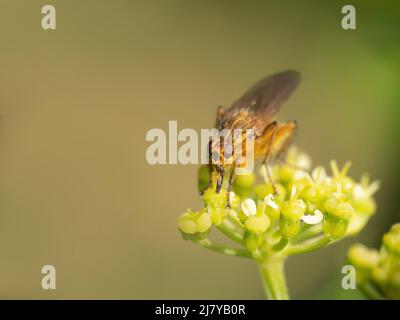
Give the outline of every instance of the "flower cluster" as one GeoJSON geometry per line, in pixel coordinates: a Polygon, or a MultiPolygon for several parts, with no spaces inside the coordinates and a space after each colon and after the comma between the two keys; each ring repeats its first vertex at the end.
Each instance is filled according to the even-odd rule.
{"type": "MultiPolygon", "coordinates": [[[[211,250],[227,254],[255,259],[262,267],[268,264],[269,268],[262,268],[266,280],[272,278],[267,273],[274,269],[269,263],[282,264],[288,256],[317,250],[345,237],[354,235],[361,231],[376,210],[376,204],[373,195],[379,187],[378,181],[370,183],[367,176],[362,177],[361,181],[357,182],[347,175],[351,164],[347,163],[340,169],[335,161],[331,162],[330,174],[322,167],[311,168],[311,159],[295,147],[290,147],[283,163],[270,166],[261,165],[257,175],[253,173],[236,176],[232,191],[228,194],[229,179],[225,179],[223,187],[218,194],[215,190],[216,175],[211,177],[212,185],[203,193],[204,207],[196,213],[189,210],[180,216],[178,225],[183,237],[211,250]],[[213,225],[227,237],[239,244],[239,248],[230,247],[214,242],[208,238],[213,225]]],[[[199,170],[198,186],[201,191],[210,181],[210,173],[207,166],[202,166],[199,170]]],[[[273,298],[287,298],[286,292],[281,295],[273,290],[268,295],[273,298]]],[[[277,290],[283,287],[282,283],[277,285],[277,290]]],[[[226,177],[231,173],[225,172],[226,177]]],[[[270,283],[269,287],[275,285],[270,283]]]]}
{"type": "Polygon", "coordinates": [[[364,292],[367,297],[374,299],[388,298],[389,299],[400,299],[400,223],[396,223],[384,236],[380,250],[370,249],[361,244],[356,244],[351,247],[348,252],[348,260],[356,269],[356,279],[358,287],[364,292]]]}
{"type": "MultiPolygon", "coordinates": [[[[310,171],[311,163],[310,158],[293,146],[288,152],[285,164],[269,167],[261,166],[260,173],[262,181],[256,184],[256,178],[254,174],[236,176],[233,192],[229,194],[231,209],[226,208],[228,197],[226,188],[217,193],[213,186],[205,191],[203,197],[205,206],[199,212],[193,212],[189,210],[179,218],[179,229],[186,235],[196,235],[200,238],[206,238],[212,225],[222,228],[224,231],[241,232],[244,246],[253,254],[269,253],[270,249],[284,244],[286,253],[295,253],[302,248],[298,245],[305,242],[310,245],[310,239],[325,239],[318,244],[325,244],[347,236],[357,234],[365,225],[376,209],[376,204],[372,196],[378,188],[378,182],[369,183],[368,179],[365,175],[360,182],[356,182],[347,175],[350,167],[349,162],[340,170],[335,161],[331,161],[331,173],[330,177],[323,167],[317,167],[310,171]],[[266,170],[270,170],[270,179],[266,170]]],[[[199,171],[199,189],[203,188],[209,182],[209,172],[207,166],[202,166],[199,171]]],[[[309,248],[303,246],[304,251],[309,248]]]]}

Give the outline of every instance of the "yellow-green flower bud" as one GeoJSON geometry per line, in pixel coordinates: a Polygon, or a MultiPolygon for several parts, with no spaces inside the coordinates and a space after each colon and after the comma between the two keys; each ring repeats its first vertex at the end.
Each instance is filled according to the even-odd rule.
{"type": "Polygon", "coordinates": [[[341,187],[343,192],[350,192],[354,186],[355,185],[354,180],[349,177],[345,176],[347,177],[343,177],[341,183],[341,187]]]}
{"type": "Polygon", "coordinates": [[[211,227],[212,225],[212,221],[210,216],[208,212],[199,212],[196,217],[196,228],[197,232],[201,232],[200,233],[208,231],[211,227]]]}
{"type": "Polygon", "coordinates": [[[255,195],[258,200],[264,200],[266,196],[270,194],[274,194],[274,198],[274,200],[278,203],[282,203],[284,200],[286,196],[286,190],[281,184],[277,183],[275,183],[276,194],[273,193],[275,192],[271,183],[264,183],[256,186],[254,190],[255,191],[255,195]]]}
{"type": "Polygon", "coordinates": [[[241,198],[245,198],[250,196],[252,194],[253,188],[255,181],[255,176],[254,173],[238,175],[236,175],[235,180],[233,187],[234,192],[240,196],[241,198]]]}
{"type": "Polygon", "coordinates": [[[391,227],[390,231],[385,234],[383,238],[383,245],[389,253],[393,254],[396,256],[400,257],[400,223],[397,223],[391,227]]]}
{"type": "Polygon", "coordinates": [[[204,233],[208,231],[211,227],[212,223],[211,218],[208,212],[203,209],[195,213],[188,209],[188,212],[183,213],[178,220],[178,228],[185,234],[192,235],[196,233],[204,233]]]}
{"type": "Polygon", "coordinates": [[[395,265],[390,268],[387,264],[380,267],[374,268],[371,275],[372,279],[379,287],[384,294],[385,298],[389,299],[400,300],[400,265],[395,265]]]}
{"type": "Polygon", "coordinates": [[[296,169],[291,166],[287,165],[283,165],[279,167],[278,172],[279,178],[282,183],[285,184],[285,185],[290,183],[294,178],[296,171],[296,169]]]}
{"type": "Polygon", "coordinates": [[[395,270],[392,270],[392,271],[388,277],[388,283],[386,287],[383,290],[387,298],[396,300],[400,300],[400,266],[396,266],[399,267],[395,270]]]}
{"type": "Polygon", "coordinates": [[[285,200],[286,196],[287,193],[285,188],[284,188],[282,184],[278,183],[275,184],[276,193],[274,197],[274,198],[277,203],[281,203],[285,200]]]}
{"type": "Polygon", "coordinates": [[[323,221],[323,230],[325,234],[329,237],[333,239],[338,239],[342,238],[345,234],[347,229],[348,223],[346,220],[338,219],[334,218],[330,216],[326,216],[324,220],[323,221]]]}
{"type": "Polygon", "coordinates": [[[280,211],[278,207],[278,209],[272,208],[274,207],[267,206],[265,211],[267,215],[273,223],[274,222],[278,220],[280,216],[280,211]]]}
{"type": "Polygon", "coordinates": [[[307,202],[311,202],[313,203],[317,202],[317,193],[315,187],[312,185],[305,187],[302,191],[300,197],[307,202]]]}
{"type": "Polygon", "coordinates": [[[244,243],[247,249],[251,252],[255,252],[258,248],[264,241],[264,237],[260,235],[257,235],[253,233],[246,231],[244,234],[244,243]]]}
{"type": "Polygon", "coordinates": [[[305,212],[306,206],[303,200],[299,199],[296,200],[297,197],[296,192],[296,187],[293,186],[292,189],[290,200],[283,202],[280,207],[281,213],[281,217],[279,223],[281,235],[285,238],[291,238],[295,236],[299,232],[301,219],[305,212]]]}
{"type": "Polygon", "coordinates": [[[212,223],[213,223],[218,226],[219,225],[222,223],[225,218],[227,211],[225,208],[210,208],[208,209],[211,217],[212,223]]]}
{"type": "Polygon", "coordinates": [[[354,212],[354,210],[350,203],[346,202],[341,202],[343,203],[339,203],[333,212],[334,216],[339,218],[346,219],[350,219],[354,212]]]}
{"type": "Polygon", "coordinates": [[[367,215],[372,215],[376,210],[376,203],[374,199],[372,198],[368,198],[361,201],[352,201],[352,205],[353,205],[355,210],[360,213],[367,215]]]}
{"type": "Polygon", "coordinates": [[[185,212],[187,213],[183,213],[179,218],[178,223],[178,228],[184,233],[189,234],[193,234],[197,232],[196,222],[195,221],[193,213],[185,212]]]}
{"type": "Polygon", "coordinates": [[[262,183],[264,184],[259,184],[255,186],[255,195],[257,199],[262,200],[269,194],[272,194],[273,192],[273,188],[271,184],[270,184],[262,183]]]}
{"type": "Polygon", "coordinates": [[[310,157],[306,154],[302,152],[300,152],[297,148],[292,146],[287,152],[286,161],[287,164],[280,165],[278,169],[278,173],[279,177],[283,184],[288,185],[294,181],[298,181],[304,176],[305,172],[311,168],[311,161],[310,157]]]}
{"type": "Polygon", "coordinates": [[[203,197],[206,206],[225,208],[225,207],[227,203],[227,191],[222,189],[221,189],[219,193],[217,193],[214,189],[208,188],[210,189],[205,190],[203,197]]]}
{"type": "Polygon", "coordinates": [[[265,208],[265,212],[270,219],[272,223],[278,220],[280,216],[280,208],[274,199],[275,197],[272,195],[274,194],[269,194],[264,198],[265,208]]]}
{"type": "Polygon", "coordinates": [[[290,220],[300,220],[303,215],[304,215],[306,208],[304,201],[303,202],[301,199],[294,201],[286,201],[282,203],[281,208],[281,213],[283,218],[290,220]]]}
{"type": "Polygon", "coordinates": [[[387,279],[388,275],[388,269],[387,269],[383,267],[377,267],[372,270],[371,275],[372,280],[381,287],[384,287],[386,284],[387,279]]]}
{"type": "Polygon", "coordinates": [[[372,215],[376,210],[376,201],[372,198],[372,194],[376,192],[379,188],[379,184],[378,180],[368,185],[368,178],[364,177],[361,183],[355,185],[351,193],[351,203],[354,208],[356,212],[366,215],[372,215]]]}
{"type": "Polygon", "coordinates": [[[325,217],[323,221],[323,230],[325,234],[329,237],[333,239],[338,239],[343,237],[346,233],[350,220],[354,213],[353,207],[347,202],[339,202],[333,197],[325,202],[325,208],[326,212],[325,217]]]}
{"type": "Polygon", "coordinates": [[[297,171],[296,175],[300,176],[300,178],[295,179],[292,183],[288,185],[289,189],[293,189],[294,186],[299,192],[299,195],[305,189],[310,186],[310,180],[308,176],[308,174],[303,171],[297,171]]]}
{"type": "Polygon", "coordinates": [[[207,210],[211,217],[212,223],[217,225],[221,224],[225,217],[227,213],[226,207],[227,203],[227,191],[222,188],[218,194],[213,188],[208,188],[210,189],[205,190],[203,197],[207,210]]]}
{"type": "Polygon", "coordinates": [[[281,217],[280,221],[279,221],[281,236],[288,239],[294,237],[299,232],[300,226],[300,220],[292,220],[281,217]]]}
{"type": "Polygon", "coordinates": [[[328,212],[333,212],[338,204],[338,200],[334,197],[331,197],[331,198],[327,200],[324,204],[325,210],[328,212]]]}
{"type": "Polygon", "coordinates": [[[260,215],[262,216],[252,216],[246,219],[245,224],[246,229],[253,233],[258,235],[264,233],[269,227],[271,223],[270,219],[265,215],[260,215]]]}
{"type": "Polygon", "coordinates": [[[361,244],[355,244],[349,249],[348,254],[348,259],[351,264],[357,269],[357,282],[360,283],[366,281],[369,277],[374,268],[378,266],[380,258],[378,251],[374,249],[370,249],[361,244]]]}

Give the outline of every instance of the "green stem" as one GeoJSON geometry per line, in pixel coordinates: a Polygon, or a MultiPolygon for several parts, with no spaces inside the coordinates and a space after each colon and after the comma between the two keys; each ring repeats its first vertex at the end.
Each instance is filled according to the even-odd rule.
{"type": "Polygon", "coordinates": [[[280,241],[273,246],[272,249],[274,251],[280,251],[284,249],[287,245],[289,241],[287,238],[281,237],[280,241]]]}
{"type": "Polygon", "coordinates": [[[333,243],[331,239],[323,235],[317,238],[313,239],[301,244],[295,245],[288,247],[286,251],[284,252],[288,255],[293,255],[311,252],[323,247],[327,246],[328,244],[333,243]]]}
{"type": "Polygon", "coordinates": [[[243,249],[238,249],[230,248],[226,246],[221,244],[215,243],[208,239],[204,239],[200,240],[193,240],[193,242],[198,244],[210,250],[232,256],[243,257],[248,258],[252,258],[252,254],[247,250],[243,249]]]}
{"type": "Polygon", "coordinates": [[[226,219],[218,226],[217,227],[218,229],[229,238],[234,241],[240,244],[243,244],[243,235],[239,232],[237,232],[234,228],[229,222],[230,221],[226,219]]]}
{"type": "Polygon", "coordinates": [[[367,282],[367,283],[358,284],[358,287],[360,290],[368,299],[373,300],[384,300],[384,298],[376,289],[371,283],[367,282]]]}
{"type": "Polygon", "coordinates": [[[284,258],[280,257],[274,257],[272,256],[267,259],[260,262],[260,270],[261,276],[263,283],[264,288],[267,298],[273,300],[288,300],[289,298],[284,271],[284,258]]]}
{"type": "Polygon", "coordinates": [[[299,233],[299,234],[294,237],[292,242],[295,244],[297,244],[306,240],[308,240],[314,237],[319,235],[322,231],[322,227],[319,223],[319,225],[309,226],[304,226],[302,229],[299,233]]]}
{"type": "Polygon", "coordinates": [[[241,232],[244,232],[245,230],[244,226],[242,225],[236,216],[235,217],[231,211],[229,211],[227,217],[230,222],[232,222],[232,223],[237,230],[241,232]]]}

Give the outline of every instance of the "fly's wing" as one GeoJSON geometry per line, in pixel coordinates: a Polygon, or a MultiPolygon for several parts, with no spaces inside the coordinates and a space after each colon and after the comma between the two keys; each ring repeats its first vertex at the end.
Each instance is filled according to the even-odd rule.
{"type": "Polygon", "coordinates": [[[278,73],[262,79],[254,85],[241,97],[233,103],[229,109],[225,112],[223,122],[226,122],[233,117],[234,117],[235,113],[244,112],[254,119],[248,123],[249,127],[255,126],[256,131],[264,129],[279,110],[281,106],[295,90],[300,80],[300,74],[296,71],[289,70],[281,73],[278,73]]]}

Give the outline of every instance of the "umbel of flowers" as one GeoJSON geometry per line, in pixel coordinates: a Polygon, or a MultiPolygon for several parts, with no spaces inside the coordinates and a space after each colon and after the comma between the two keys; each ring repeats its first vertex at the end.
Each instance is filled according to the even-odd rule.
{"type": "MultiPolygon", "coordinates": [[[[214,184],[203,193],[204,207],[195,212],[189,209],[179,217],[178,227],[184,238],[206,248],[223,254],[253,259],[258,263],[267,297],[271,299],[289,299],[284,272],[284,263],[289,256],[318,250],[348,236],[355,235],[362,230],[376,210],[376,205],[373,195],[379,187],[377,182],[372,182],[365,176],[358,183],[347,175],[351,164],[346,164],[340,169],[335,161],[331,162],[330,174],[322,167],[311,168],[310,158],[293,146],[288,152],[285,160],[282,164],[269,167],[270,179],[265,166],[261,166],[257,176],[253,173],[236,177],[232,193],[227,194],[227,181],[220,192],[216,193],[214,184]],[[211,230],[215,229],[233,241],[236,245],[231,247],[214,242],[210,237],[211,230]],[[227,208],[228,195],[231,206],[227,208]]],[[[209,182],[209,171],[206,165],[199,169],[198,187],[201,191],[209,182]]]]}
{"type": "Polygon", "coordinates": [[[351,247],[348,252],[348,260],[356,269],[356,275],[357,286],[369,299],[400,299],[400,223],[396,223],[383,237],[382,244],[380,250],[372,249],[368,248],[361,244],[356,244],[351,247]]]}

